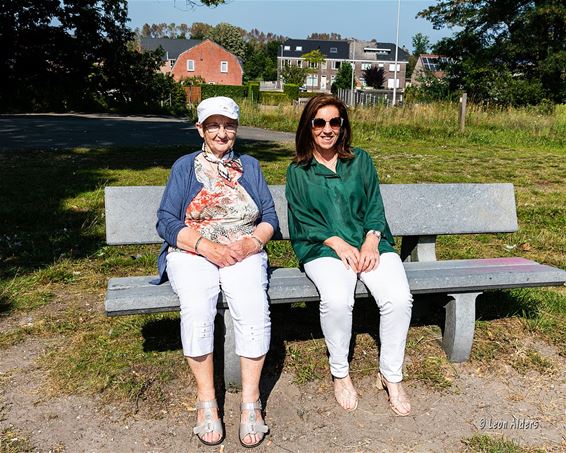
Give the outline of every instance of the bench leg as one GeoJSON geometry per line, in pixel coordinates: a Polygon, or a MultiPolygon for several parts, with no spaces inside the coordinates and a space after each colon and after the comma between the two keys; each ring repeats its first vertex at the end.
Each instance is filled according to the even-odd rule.
{"type": "Polygon", "coordinates": [[[434,234],[429,236],[405,236],[402,238],[400,255],[402,261],[409,262],[436,261],[436,247],[435,249],[436,237],[434,234]]]}
{"type": "Polygon", "coordinates": [[[481,292],[471,293],[448,294],[452,299],[445,307],[446,312],[445,325],[442,344],[450,362],[461,362],[465,361],[469,358],[472,346],[475,326],[475,302],[477,297],[481,292]]]}
{"type": "Polygon", "coordinates": [[[224,342],[223,346],[224,372],[224,379],[225,387],[228,391],[241,389],[240,357],[235,354],[235,337],[232,316],[231,318],[230,310],[222,308],[223,309],[218,309],[218,314],[222,316],[224,327],[224,342]]]}

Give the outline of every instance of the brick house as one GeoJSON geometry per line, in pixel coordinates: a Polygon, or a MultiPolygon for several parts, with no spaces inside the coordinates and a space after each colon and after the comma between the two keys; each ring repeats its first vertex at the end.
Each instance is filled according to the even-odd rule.
{"type": "Polygon", "coordinates": [[[180,81],[185,78],[199,76],[207,83],[230,85],[242,85],[243,69],[240,60],[233,54],[211,40],[176,39],[160,38],[141,38],[141,46],[143,50],[155,50],[161,47],[166,52],[162,58],[163,62],[160,71],[166,74],[171,74],[176,81],[180,81]]]}
{"type": "MultiPolygon", "coordinates": [[[[389,43],[380,43],[376,41],[344,40],[337,41],[323,40],[289,39],[283,44],[278,57],[278,67],[280,72],[285,65],[296,65],[303,67],[307,64],[302,55],[316,49],[320,50],[327,60],[318,67],[317,73],[308,75],[305,80],[305,85],[314,90],[329,92],[339,69],[343,63],[348,63],[354,66],[355,76],[358,87],[365,87],[362,71],[367,68],[373,66],[384,68],[385,89],[393,89],[395,68],[395,44],[389,43]]],[[[405,88],[405,75],[409,54],[401,48],[398,48],[397,73],[397,87],[401,89],[405,88]]]]}
{"type": "Polygon", "coordinates": [[[305,85],[309,88],[322,91],[330,91],[331,84],[335,79],[336,75],[341,64],[349,59],[349,41],[312,40],[300,39],[287,39],[280,50],[280,56],[278,56],[278,62],[279,72],[285,65],[294,65],[305,68],[308,63],[302,57],[304,54],[317,49],[325,56],[326,61],[319,66],[318,73],[309,75],[305,78],[305,85]]]}
{"type": "MultiPolygon", "coordinates": [[[[395,82],[395,43],[381,43],[374,40],[368,41],[354,40],[350,42],[352,59],[355,65],[355,78],[359,82],[358,86],[365,87],[366,85],[363,76],[363,71],[373,66],[384,69],[384,89],[393,89],[395,82]]],[[[397,48],[397,88],[403,90],[406,85],[406,69],[410,54],[401,48],[397,48]]]]}
{"type": "Polygon", "coordinates": [[[429,54],[421,54],[418,58],[411,77],[411,84],[415,86],[419,86],[421,76],[430,75],[438,79],[444,78],[446,74],[445,71],[441,70],[442,65],[448,63],[448,59],[445,55],[429,54]]]}

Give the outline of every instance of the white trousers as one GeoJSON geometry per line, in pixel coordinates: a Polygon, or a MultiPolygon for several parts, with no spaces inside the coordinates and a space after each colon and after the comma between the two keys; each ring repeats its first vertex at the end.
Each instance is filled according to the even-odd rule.
{"type": "Polygon", "coordinates": [[[271,329],[271,323],[266,291],[267,287],[267,254],[263,251],[246,258],[240,262],[228,267],[220,268],[201,256],[180,252],[170,252],[167,256],[167,271],[173,290],[179,297],[181,312],[181,337],[184,356],[197,357],[213,352],[214,340],[214,321],[216,314],[219,291],[222,289],[230,310],[234,325],[235,337],[235,351],[237,355],[250,358],[256,358],[265,355],[269,349],[271,329]]]}
{"type": "Polygon", "coordinates": [[[373,271],[356,274],[352,269],[346,269],[343,263],[338,259],[330,257],[322,257],[304,264],[306,274],[314,283],[320,294],[320,322],[330,356],[330,367],[332,375],[339,378],[347,376],[349,371],[348,356],[352,330],[352,315],[357,277],[365,284],[375,299],[380,312],[380,371],[389,382],[400,382],[402,378],[402,369],[406,339],[411,317],[412,297],[402,262],[396,253],[389,252],[381,255],[379,266],[373,271]]]}

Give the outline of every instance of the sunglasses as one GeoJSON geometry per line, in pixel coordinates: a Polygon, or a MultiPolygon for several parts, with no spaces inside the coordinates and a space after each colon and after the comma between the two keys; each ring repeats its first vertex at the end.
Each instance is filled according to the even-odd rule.
{"type": "Polygon", "coordinates": [[[344,120],[342,117],[335,117],[333,118],[332,118],[328,121],[322,118],[315,118],[311,121],[313,130],[314,129],[321,129],[325,128],[327,123],[329,124],[332,129],[339,129],[342,127],[344,120]]]}

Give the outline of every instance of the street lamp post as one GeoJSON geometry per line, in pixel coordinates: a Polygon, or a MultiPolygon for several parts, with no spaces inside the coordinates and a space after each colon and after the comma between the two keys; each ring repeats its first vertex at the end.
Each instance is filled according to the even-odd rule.
{"type": "Polygon", "coordinates": [[[396,37],[395,48],[395,62],[394,73],[393,92],[393,96],[392,105],[395,106],[396,104],[396,99],[398,79],[397,77],[398,67],[398,57],[399,35],[400,13],[400,0],[398,0],[397,15],[396,37]]]}
{"type": "Polygon", "coordinates": [[[351,106],[354,106],[355,99],[354,92],[355,69],[355,52],[356,42],[354,38],[353,44],[352,63],[351,88],[350,102],[351,106]]]}
{"type": "Polygon", "coordinates": [[[277,74],[276,89],[279,89],[281,85],[281,74],[283,67],[283,44],[281,44],[280,47],[280,51],[281,57],[278,62],[277,67],[277,74]]]}

